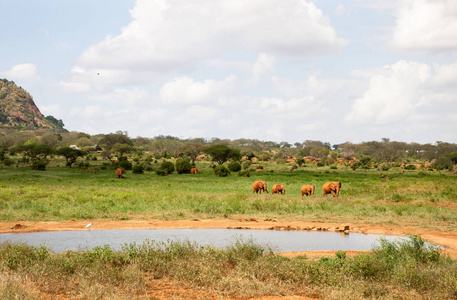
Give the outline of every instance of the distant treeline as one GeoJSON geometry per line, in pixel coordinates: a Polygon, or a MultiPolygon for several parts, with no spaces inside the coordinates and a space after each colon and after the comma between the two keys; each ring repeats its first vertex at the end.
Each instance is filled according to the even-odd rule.
{"type": "Polygon", "coordinates": [[[407,143],[394,141],[384,138],[380,141],[369,141],[356,144],[349,142],[331,145],[327,142],[308,140],[291,144],[286,142],[263,141],[255,139],[237,139],[233,140],[216,138],[208,139],[201,138],[181,139],[177,137],[160,135],[152,138],[139,137],[131,138],[126,131],[118,131],[114,133],[91,135],[81,132],[66,132],[56,133],[52,131],[43,129],[26,131],[18,131],[11,129],[3,129],[0,133],[0,147],[4,152],[15,146],[19,146],[32,141],[38,144],[43,144],[55,149],[74,145],[87,152],[93,151],[95,144],[104,151],[111,151],[110,156],[123,156],[127,153],[148,152],[157,158],[176,158],[185,156],[194,160],[196,156],[204,153],[204,149],[213,145],[224,145],[232,149],[239,150],[243,157],[256,158],[262,161],[295,158],[308,156],[314,158],[333,161],[337,158],[346,157],[366,157],[375,162],[392,162],[407,163],[415,161],[424,161],[431,162],[435,160],[442,160],[452,164],[457,164],[457,144],[438,141],[434,144],[407,143]]]}

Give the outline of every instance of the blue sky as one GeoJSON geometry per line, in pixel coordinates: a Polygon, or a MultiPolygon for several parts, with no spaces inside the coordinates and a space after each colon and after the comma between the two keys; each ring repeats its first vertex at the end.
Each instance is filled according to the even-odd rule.
{"type": "Polygon", "coordinates": [[[63,120],[67,129],[92,134],[126,131],[131,137],[144,136],[171,135],[183,138],[248,138],[264,140],[299,142],[310,139],[335,144],[350,141],[355,143],[389,138],[396,141],[430,143],[438,141],[457,143],[457,3],[453,0],[364,0],[249,0],[180,0],[64,1],[2,0],[0,4],[0,77],[12,80],[31,93],[41,112],[63,120]]]}

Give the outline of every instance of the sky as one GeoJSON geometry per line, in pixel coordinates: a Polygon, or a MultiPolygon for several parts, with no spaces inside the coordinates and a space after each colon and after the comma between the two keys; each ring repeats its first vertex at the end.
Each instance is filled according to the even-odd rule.
{"type": "Polygon", "coordinates": [[[66,129],[91,134],[105,134],[123,131],[131,137],[152,137],[166,135],[186,138],[254,139],[290,143],[317,140],[334,144],[348,142],[381,141],[383,137],[395,141],[434,144],[438,141],[457,143],[457,0],[198,0],[41,0],[1,0],[0,5],[0,78],[11,80],[29,92],[42,113],[63,120],[66,129]]]}

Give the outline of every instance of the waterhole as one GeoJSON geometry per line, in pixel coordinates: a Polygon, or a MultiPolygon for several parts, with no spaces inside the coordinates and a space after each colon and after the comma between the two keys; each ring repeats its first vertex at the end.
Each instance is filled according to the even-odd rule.
{"type": "Polygon", "coordinates": [[[10,233],[0,234],[0,242],[23,243],[36,246],[44,245],[55,252],[62,252],[66,250],[87,250],[99,246],[109,245],[114,250],[121,250],[122,245],[133,243],[141,244],[146,240],[154,240],[160,242],[174,241],[179,242],[194,242],[200,245],[212,245],[216,247],[227,247],[238,241],[252,241],[275,252],[319,251],[324,250],[370,250],[379,244],[380,236],[390,241],[399,240],[400,236],[387,236],[372,234],[353,233],[345,235],[337,232],[297,231],[250,230],[234,229],[146,229],[136,230],[125,229],[121,230],[100,230],[66,231],[23,233],[10,233]]]}

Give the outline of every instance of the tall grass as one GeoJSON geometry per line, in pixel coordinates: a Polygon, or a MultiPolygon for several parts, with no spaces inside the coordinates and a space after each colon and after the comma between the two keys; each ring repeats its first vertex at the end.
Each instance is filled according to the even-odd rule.
{"type": "Polygon", "coordinates": [[[70,298],[93,299],[97,298],[112,299],[133,298],[147,298],[150,293],[150,283],[155,279],[165,279],[183,283],[197,290],[213,291],[217,294],[244,297],[267,295],[305,295],[333,299],[381,298],[386,299],[455,299],[457,295],[457,263],[440,255],[439,249],[423,242],[420,236],[410,236],[408,241],[400,242],[381,241],[381,246],[372,252],[348,258],[343,251],[332,257],[328,257],[315,261],[310,261],[303,257],[289,259],[274,254],[251,241],[238,240],[229,247],[222,249],[185,242],[164,242],[146,241],[142,244],[128,244],[120,251],[114,251],[109,246],[97,247],[90,250],[53,253],[45,247],[5,244],[0,245],[0,298],[13,299],[12,294],[23,299],[35,299],[39,293],[53,296],[60,295],[70,298]]]}

